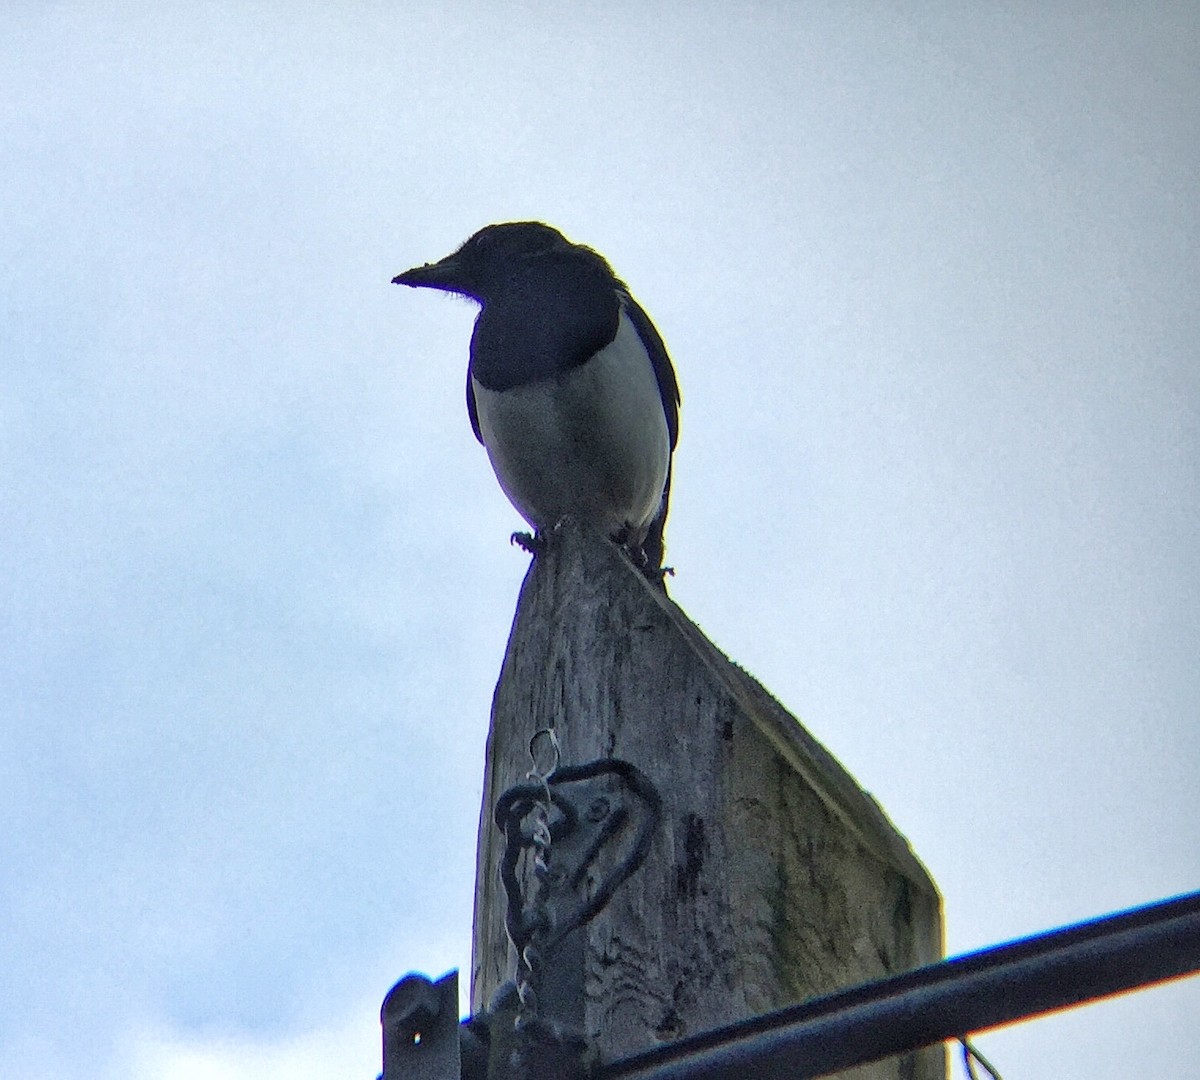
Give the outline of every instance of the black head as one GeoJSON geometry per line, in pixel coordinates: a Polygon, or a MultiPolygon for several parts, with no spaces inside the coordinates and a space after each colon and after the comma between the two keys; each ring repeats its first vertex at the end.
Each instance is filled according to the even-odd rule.
{"type": "Polygon", "coordinates": [[[529,221],[491,224],[476,232],[454,253],[438,261],[408,270],[392,279],[393,283],[436,289],[468,296],[483,304],[493,300],[514,283],[551,277],[562,268],[573,268],[577,273],[582,264],[594,271],[612,274],[603,258],[589,248],[571,243],[557,229],[540,222],[529,221]]]}

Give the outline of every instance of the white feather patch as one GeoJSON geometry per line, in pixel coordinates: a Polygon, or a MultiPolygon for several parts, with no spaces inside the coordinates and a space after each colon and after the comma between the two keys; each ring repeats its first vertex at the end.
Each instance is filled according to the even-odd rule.
{"type": "Polygon", "coordinates": [[[668,427],[653,366],[634,326],[622,310],[615,340],[587,362],[561,375],[499,392],[472,383],[483,441],[500,485],[522,516],[538,530],[549,530],[566,515],[593,525],[611,536],[628,527],[633,541],[640,541],[659,510],[670,456],[668,427]]]}

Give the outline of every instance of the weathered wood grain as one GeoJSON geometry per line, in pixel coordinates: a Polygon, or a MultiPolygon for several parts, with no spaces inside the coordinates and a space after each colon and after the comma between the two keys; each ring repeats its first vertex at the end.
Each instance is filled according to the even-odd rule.
{"type": "MultiPolygon", "coordinates": [[[[633,762],[658,786],[664,801],[663,823],[646,863],[584,931],[585,1033],[605,1061],[862,981],[938,960],[942,954],[941,899],[931,878],[876,803],[762,686],[715,648],[673,602],[649,586],[612,544],[567,523],[534,562],[523,585],[493,706],[477,862],[472,1001],[476,1011],[514,970],[503,926],[504,897],[497,871],[503,840],[490,819],[495,797],[529,771],[528,740],[540,727],[555,726],[566,765],[617,756],[633,762]]],[[[945,1076],[944,1053],[936,1049],[847,1073],[857,1078],[931,1080],[945,1076]]]]}

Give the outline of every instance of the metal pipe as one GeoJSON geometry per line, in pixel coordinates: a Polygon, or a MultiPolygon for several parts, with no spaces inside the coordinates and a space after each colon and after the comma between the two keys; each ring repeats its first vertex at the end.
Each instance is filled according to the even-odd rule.
{"type": "Polygon", "coordinates": [[[955,958],[686,1039],[603,1067],[596,1080],[767,1080],[818,1077],[955,1038],[1200,971],[1200,891],[955,958]]]}

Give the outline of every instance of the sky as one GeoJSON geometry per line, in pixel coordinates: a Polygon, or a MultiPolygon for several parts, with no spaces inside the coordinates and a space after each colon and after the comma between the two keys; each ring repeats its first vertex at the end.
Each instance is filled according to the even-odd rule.
{"type": "MultiPolygon", "coordinates": [[[[388,284],[401,269],[442,256],[486,222],[539,218],[603,252],[657,322],[675,362],[684,398],[667,542],[672,596],[718,645],[765,683],[878,799],[940,885],[952,955],[1200,887],[1200,270],[1200,8],[1191,3],[611,3],[96,3],[14,0],[0,7],[0,981],[0,1080],[318,1080],[379,1072],[378,1003],[405,972],[469,968],[474,855],[489,704],[528,557],[507,542],[519,526],[471,433],[462,396],[472,305],[388,284]]],[[[982,1035],[977,1044],[1008,1080],[1186,1075],[1200,1057],[1200,978],[982,1035]]]]}

